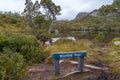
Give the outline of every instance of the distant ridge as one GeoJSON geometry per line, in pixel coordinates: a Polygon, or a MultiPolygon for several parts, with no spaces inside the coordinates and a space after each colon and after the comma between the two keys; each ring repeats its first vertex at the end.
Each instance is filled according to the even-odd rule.
{"type": "Polygon", "coordinates": [[[91,12],[79,12],[75,18],[75,19],[79,19],[87,16],[95,16],[93,17],[99,16],[99,10],[96,9],[91,12]]]}
{"type": "Polygon", "coordinates": [[[90,12],[79,12],[75,18],[76,19],[77,19],[87,16],[89,13],[90,12]]]}

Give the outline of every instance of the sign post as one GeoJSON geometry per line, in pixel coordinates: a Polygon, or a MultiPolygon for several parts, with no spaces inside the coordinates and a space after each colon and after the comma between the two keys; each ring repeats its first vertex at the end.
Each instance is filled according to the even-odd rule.
{"type": "Polygon", "coordinates": [[[79,61],[78,62],[78,71],[83,72],[84,62],[84,57],[80,57],[79,61]]]}
{"type": "Polygon", "coordinates": [[[53,56],[55,60],[55,73],[56,75],[60,74],[60,67],[59,60],[65,58],[79,58],[78,65],[78,71],[83,72],[84,60],[84,58],[87,54],[85,51],[83,52],[65,52],[55,53],[53,56]]]}
{"type": "Polygon", "coordinates": [[[55,74],[60,74],[60,68],[59,59],[56,59],[55,62],[55,74]]]}

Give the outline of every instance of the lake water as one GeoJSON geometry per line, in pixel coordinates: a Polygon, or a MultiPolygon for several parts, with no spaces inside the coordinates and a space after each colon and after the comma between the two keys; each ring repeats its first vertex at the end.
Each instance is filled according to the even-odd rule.
{"type": "Polygon", "coordinates": [[[120,37],[120,32],[110,31],[112,32],[104,31],[73,31],[71,34],[71,36],[73,36],[77,39],[87,39],[91,40],[95,39],[95,38],[99,32],[102,32],[104,35],[104,41],[107,42],[111,41],[113,38],[120,37]]]}

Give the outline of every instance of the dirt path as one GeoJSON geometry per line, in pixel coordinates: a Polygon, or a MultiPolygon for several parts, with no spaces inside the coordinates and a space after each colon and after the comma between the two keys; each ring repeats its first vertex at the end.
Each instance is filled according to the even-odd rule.
{"type": "Polygon", "coordinates": [[[29,74],[29,80],[51,80],[52,76],[54,75],[54,71],[53,64],[47,64],[43,63],[41,64],[36,64],[31,67],[29,74]]]}
{"type": "Polygon", "coordinates": [[[30,67],[29,72],[29,80],[117,80],[117,78],[111,73],[103,71],[105,70],[99,69],[97,68],[99,67],[95,67],[95,69],[93,65],[92,68],[90,65],[89,68],[87,64],[87,68],[85,67],[84,66],[84,71],[88,69],[91,71],[80,73],[76,72],[75,74],[71,74],[67,76],[64,76],[67,74],[72,72],[77,71],[77,64],[71,64],[70,62],[66,61],[65,61],[61,63],[60,66],[60,73],[62,74],[60,74],[58,79],[56,79],[55,75],[54,64],[48,64],[44,63],[38,64],[34,64],[34,65],[30,67]]]}
{"type": "MultiPolygon", "coordinates": [[[[51,80],[55,78],[54,74],[55,74],[54,64],[50,64],[43,63],[39,64],[34,64],[34,65],[30,67],[29,72],[29,80],[51,80]]],[[[60,74],[61,72],[60,76],[63,76],[68,73],[75,71],[77,71],[77,65],[71,64],[68,62],[64,62],[60,64],[60,74]]]]}

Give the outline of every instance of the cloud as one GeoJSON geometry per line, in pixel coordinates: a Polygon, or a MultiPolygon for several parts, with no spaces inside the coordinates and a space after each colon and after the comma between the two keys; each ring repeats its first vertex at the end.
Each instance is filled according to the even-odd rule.
{"type": "Polygon", "coordinates": [[[0,2],[0,11],[23,11],[24,5],[24,0],[4,0],[0,2]]]}
{"type": "MultiPolygon", "coordinates": [[[[104,5],[109,4],[113,3],[112,2],[112,0],[51,0],[53,1],[58,5],[60,5],[62,9],[61,13],[63,14],[59,16],[58,15],[58,19],[72,19],[80,12],[88,12],[94,10],[92,9],[97,9],[104,4],[104,5]]],[[[21,12],[23,11],[25,6],[24,7],[25,0],[4,0],[0,2],[0,11],[21,11],[21,12]]],[[[35,0],[33,0],[31,1],[35,2],[35,0]]]]}
{"type": "Polygon", "coordinates": [[[75,18],[76,15],[80,12],[89,12],[95,9],[97,9],[101,7],[102,5],[111,4],[112,2],[112,0],[53,0],[54,2],[61,6],[62,10],[61,13],[63,14],[60,16],[58,16],[58,19],[71,19],[75,18]]]}

